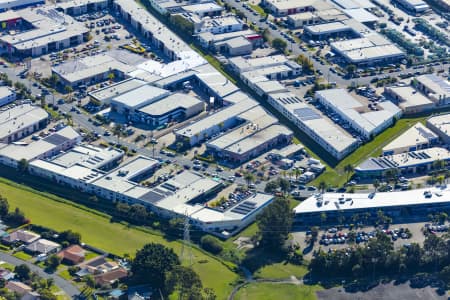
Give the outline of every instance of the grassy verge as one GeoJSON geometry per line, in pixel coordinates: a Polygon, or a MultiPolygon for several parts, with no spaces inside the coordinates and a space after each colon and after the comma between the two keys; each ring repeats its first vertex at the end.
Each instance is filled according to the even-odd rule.
{"type": "MultiPolygon", "coordinates": [[[[127,253],[132,255],[145,244],[151,242],[160,243],[172,248],[179,254],[181,250],[181,243],[174,241],[168,241],[161,236],[121,223],[114,223],[103,214],[98,214],[63,202],[59,202],[34,192],[30,189],[25,190],[11,185],[3,178],[0,182],[0,194],[8,199],[11,208],[20,207],[30,219],[32,223],[40,225],[60,231],[70,229],[81,234],[84,242],[112,253],[119,255],[127,253]]],[[[195,248],[193,249],[194,263],[193,268],[200,276],[205,286],[215,289],[218,299],[224,299],[232,289],[232,282],[236,280],[238,276],[230,270],[220,261],[195,248]],[[216,279],[216,274],[220,274],[220,280],[216,279]]]]}
{"type": "Polygon", "coordinates": [[[249,6],[255,11],[263,17],[266,17],[267,15],[267,14],[264,10],[263,8],[258,5],[253,4],[249,3],[248,2],[248,6],[249,6]]]}
{"type": "Polygon", "coordinates": [[[190,47],[200,54],[203,58],[223,75],[234,84],[238,82],[232,77],[224,70],[222,65],[216,58],[209,54],[207,54],[193,43],[192,44],[191,42],[190,47]]]}
{"type": "Polygon", "coordinates": [[[253,299],[264,300],[278,299],[307,300],[312,300],[317,299],[315,292],[321,288],[317,286],[311,286],[290,284],[266,283],[251,283],[241,288],[236,295],[235,300],[249,300],[253,299]]]}
{"type": "Polygon", "coordinates": [[[22,251],[18,252],[17,252],[13,254],[13,256],[22,260],[28,261],[29,260],[33,257],[32,256],[22,251]]]}
{"type": "Polygon", "coordinates": [[[310,183],[317,186],[321,180],[332,186],[341,186],[347,181],[347,176],[344,171],[344,167],[349,164],[355,167],[365,159],[371,156],[376,156],[380,155],[383,147],[403,133],[412,126],[418,122],[424,122],[427,117],[419,117],[415,118],[408,118],[400,119],[394,126],[387,129],[376,137],[370,142],[362,146],[338,163],[334,169],[328,168],[324,173],[310,183]]]}
{"type": "Polygon", "coordinates": [[[58,273],[58,275],[67,280],[70,281],[72,280],[72,276],[70,275],[68,270],[66,269],[58,273]]]}

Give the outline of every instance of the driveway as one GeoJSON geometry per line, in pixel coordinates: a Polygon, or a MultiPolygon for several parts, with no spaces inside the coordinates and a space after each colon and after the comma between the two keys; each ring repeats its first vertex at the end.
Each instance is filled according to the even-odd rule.
{"type": "Polygon", "coordinates": [[[72,298],[74,298],[81,293],[78,288],[68,281],[64,279],[58,275],[54,274],[49,274],[45,272],[37,266],[31,263],[17,258],[11,255],[4,253],[0,253],[0,260],[16,266],[23,264],[27,265],[33,272],[37,273],[40,277],[45,278],[52,278],[56,286],[57,286],[62,290],[69,296],[72,298]]]}

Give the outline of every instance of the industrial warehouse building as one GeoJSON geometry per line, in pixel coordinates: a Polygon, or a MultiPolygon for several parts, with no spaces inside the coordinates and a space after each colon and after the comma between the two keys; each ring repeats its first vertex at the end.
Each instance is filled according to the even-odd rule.
{"type": "Polygon", "coordinates": [[[421,0],[394,0],[404,8],[409,12],[414,15],[419,15],[424,13],[430,10],[430,8],[428,4],[421,0]]]}
{"type": "Polygon", "coordinates": [[[245,120],[242,124],[220,135],[216,138],[206,143],[207,151],[212,154],[220,160],[233,164],[241,164],[266,152],[276,147],[280,147],[288,144],[291,142],[293,135],[292,131],[279,124],[277,119],[267,114],[260,106],[257,106],[239,115],[238,118],[245,120]]]}
{"type": "Polygon", "coordinates": [[[82,138],[72,127],[67,126],[60,129],[48,136],[30,144],[16,144],[0,145],[0,164],[15,168],[17,167],[19,161],[23,159],[30,161],[37,159],[46,159],[54,156],[63,151],[69,150],[76,145],[81,142],[82,138]]]}
{"type": "Polygon", "coordinates": [[[434,102],[425,96],[412,86],[405,84],[399,83],[393,86],[385,87],[385,93],[390,96],[395,103],[401,108],[404,114],[411,114],[420,113],[433,110],[436,107],[434,102]]]}
{"type": "Polygon", "coordinates": [[[336,53],[340,55],[348,62],[360,66],[368,66],[396,62],[405,57],[405,53],[400,49],[389,41],[377,33],[371,34],[363,37],[330,43],[331,49],[336,53]]]}
{"type": "Polygon", "coordinates": [[[37,106],[29,104],[23,104],[15,106],[15,107],[0,111],[0,143],[10,143],[16,141],[45,127],[47,124],[49,116],[45,110],[37,106]]]}
{"type": "Polygon", "coordinates": [[[382,149],[382,156],[397,154],[429,148],[435,145],[439,142],[439,136],[435,133],[429,129],[425,127],[422,123],[418,122],[402,134],[387,145],[382,149]]]}
{"type": "Polygon", "coordinates": [[[421,75],[416,77],[415,80],[416,84],[416,88],[434,102],[436,106],[445,106],[450,105],[450,82],[447,80],[434,74],[427,74],[421,75]]]}
{"type": "Polygon", "coordinates": [[[444,115],[440,115],[432,117],[427,120],[426,125],[429,128],[434,132],[441,138],[444,143],[449,144],[450,144],[450,114],[442,114],[444,115]]]}
{"type": "MultiPolygon", "coordinates": [[[[191,219],[193,225],[205,231],[224,237],[228,237],[240,230],[255,220],[257,214],[273,200],[274,196],[258,193],[249,193],[238,202],[227,208],[210,208],[204,205],[204,202],[214,196],[223,186],[222,181],[203,177],[197,174],[185,171],[153,188],[140,185],[140,181],[150,176],[159,167],[159,161],[143,156],[138,156],[114,168],[124,155],[122,151],[110,148],[104,149],[89,145],[79,145],[64,153],[49,157],[36,157],[29,162],[29,171],[31,175],[42,177],[58,184],[70,187],[112,201],[118,201],[130,204],[140,204],[160,215],[169,218],[186,216],[186,212],[191,219]]],[[[37,140],[36,144],[42,146],[41,142],[37,140]]],[[[0,158],[0,163],[5,163],[0,158]]]]}
{"type": "Polygon", "coordinates": [[[12,89],[6,86],[0,86],[0,107],[15,101],[16,99],[16,92],[12,89]]]}
{"type": "Polygon", "coordinates": [[[306,0],[308,1],[302,0],[263,0],[261,3],[262,6],[265,7],[271,11],[273,15],[277,17],[281,17],[299,13],[311,11],[314,11],[315,9],[314,5],[321,2],[320,0],[306,0]]]}
{"type": "Polygon", "coordinates": [[[432,169],[434,161],[441,160],[447,163],[450,162],[450,152],[446,148],[436,147],[429,148],[415,151],[373,158],[373,157],[367,159],[355,168],[355,174],[361,178],[382,178],[388,170],[397,169],[399,173],[404,175],[425,173],[432,169]]]}
{"type": "Polygon", "coordinates": [[[329,90],[316,91],[315,97],[318,102],[334,112],[360,134],[367,139],[372,138],[393,124],[398,119],[401,117],[402,113],[400,109],[390,101],[386,101],[378,103],[375,109],[370,109],[363,103],[359,101],[343,89],[329,89],[329,90]]]}
{"type": "Polygon", "coordinates": [[[299,97],[290,93],[283,92],[270,94],[267,101],[276,109],[295,124],[299,129],[305,133],[325,150],[334,158],[340,160],[355,150],[358,146],[357,140],[344,130],[312,107],[303,102],[299,97]]]}
{"type": "Polygon", "coordinates": [[[6,23],[5,33],[0,38],[0,49],[3,53],[20,57],[33,57],[76,46],[88,40],[89,31],[84,25],[77,22],[70,17],[59,12],[55,9],[49,6],[42,6],[37,9],[28,8],[16,11],[7,11],[0,14],[0,22],[6,23]]]}
{"type": "Polygon", "coordinates": [[[74,15],[79,15],[108,8],[108,0],[75,0],[77,1],[71,0],[61,0],[54,4],[57,10],[69,15],[73,16],[74,15]]]}
{"type": "Polygon", "coordinates": [[[0,11],[4,11],[12,9],[21,9],[25,8],[29,6],[36,6],[45,4],[45,0],[3,0],[1,1],[0,2],[0,11]]]}
{"type": "Polygon", "coordinates": [[[167,90],[146,84],[111,99],[111,111],[116,112],[125,116],[129,120],[154,126],[164,125],[170,122],[182,120],[189,118],[203,111],[205,107],[205,103],[200,99],[189,94],[173,93],[167,90]]]}
{"type": "Polygon", "coordinates": [[[297,206],[294,209],[295,218],[294,222],[300,224],[315,224],[322,222],[324,214],[328,223],[333,224],[337,224],[340,217],[351,218],[353,215],[369,213],[369,217],[375,219],[379,210],[383,211],[387,215],[395,219],[400,216],[430,219],[427,216],[431,213],[444,211],[450,209],[450,188],[430,187],[432,188],[419,189],[397,192],[355,193],[327,193],[314,195],[303,201],[297,206]]]}

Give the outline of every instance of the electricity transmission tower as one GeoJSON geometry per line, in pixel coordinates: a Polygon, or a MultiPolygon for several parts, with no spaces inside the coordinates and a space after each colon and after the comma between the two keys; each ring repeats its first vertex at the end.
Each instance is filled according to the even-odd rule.
{"type": "Polygon", "coordinates": [[[193,256],[190,238],[190,229],[189,218],[186,211],[184,222],[184,224],[183,241],[181,251],[181,260],[183,261],[186,259],[190,260],[189,261],[189,266],[192,266],[193,262],[193,256]]]}

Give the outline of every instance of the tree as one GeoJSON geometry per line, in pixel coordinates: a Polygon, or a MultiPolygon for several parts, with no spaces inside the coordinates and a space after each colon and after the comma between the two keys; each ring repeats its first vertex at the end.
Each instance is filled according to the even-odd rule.
{"type": "Polygon", "coordinates": [[[310,230],[311,232],[311,240],[313,244],[317,239],[319,232],[319,228],[317,226],[313,226],[313,228],[312,226],[310,230]]]}
{"type": "Polygon", "coordinates": [[[191,36],[194,34],[194,25],[189,21],[182,16],[180,15],[174,15],[170,17],[170,23],[178,30],[190,37],[191,36]]]}
{"type": "Polygon", "coordinates": [[[289,205],[289,201],[285,199],[281,198],[276,198],[274,202],[269,205],[258,217],[258,223],[259,233],[261,236],[261,244],[270,247],[275,248],[279,248],[287,238],[292,225],[293,215],[289,205]]]}
{"type": "Polygon", "coordinates": [[[439,273],[439,278],[445,283],[447,287],[450,285],[450,266],[445,266],[439,273]]]}
{"type": "Polygon", "coordinates": [[[379,180],[375,179],[373,183],[374,189],[375,187],[375,193],[377,191],[380,185],[380,184],[379,180]]]}
{"type": "Polygon", "coordinates": [[[9,210],[9,205],[8,200],[0,195],[0,217],[2,218],[6,216],[8,214],[9,210]]]}
{"type": "Polygon", "coordinates": [[[276,49],[284,52],[287,46],[287,44],[284,40],[279,38],[275,38],[272,42],[272,46],[276,49]]]}
{"type": "Polygon", "coordinates": [[[24,174],[28,172],[28,169],[29,165],[28,160],[27,160],[23,158],[18,162],[18,167],[17,167],[19,172],[22,174],[24,174]]]}
{"type": "Polygon", "coordinates": [[[26,219],[24,214],[20,209],[16,207],[13,212],[8,213],[5,217],[5,221],[14,225],[20,225],[25,224],[27,220],[26,219]]]}
{"type": "Polygon", "coordinates": [[[85,282],[88,287],[95,288],[96,284],[94,276],[89,274],[90,275],[85,276],[84,278],[85,282]]]}
{"type": "Polygon", "coordinates": [[[356,70],[356,66],[352,64],[350,64],[346,66],[346,70],[348,74],[353,75],[356,70]]]}
{"type": "Polygon", "coordinates": [[[223,248],[219,240],[216,238],[210,235],[206,235],[202,237],[200,241],[201,247],[207,251],[212,252],[210,253],[216,254],[220,253],[223,249],[223,248]]]}
{"type": "Polygon", "coordinates": [[[288,193],[290,189],[290,184],[289,180],[288,180],[284,178],[279,178],[278,181],[279,181],[279,185],[281,189],[284,194],[288,193]]]}
{"type": "Polygon", "coordinates": [[[39,295],[39,299],[44,300],[57,300],[57,296],[52,293],[49,289],[39,289],[38,291],[39,295]]]}
{"type": "Polygon", "coordinates": [[[244,178],[246,181],[248,186],[253,182],[255,181],[255,176],[250,172],[246,172],[244,176],[244,178]]]}
{"type": "Polygon", "coordinates": [[[166,278],[166,273],[171,271],[176,266],[181,265],[178,256],[174,253],[173,249],[168,248],[163,245],[154,243],[147,244],[141,249],[137,251],[135,258],[132,262],[131,269],[134,279],[138,282],[152,284],[154,288],[163,288],[166,278]]]}
{"type": "Polygon", "coordinates": [[[204,291],[205,296],[205,300],[216,300],[217,297],[216,296],[213,289],[209,288],[205,288],[204,291]]]}
{"type": "Polygon", "coordinates": [[[322,194],[323,193],[324,193],[327,188],[327,185],[325,181],[320,181],[319,185],[318,186],[318,187],[322,194]]]}
{"type": "Polygon", "coordinates": [[[144,206],[140,204],[134,204],[130,206],[129,215],[129,217],[135,221],[140,224],[144,224],[147,220],[149,216],[149,214],[145,206],[144,206]]]}
{"type": "Polygon", "coordinates": [[[81,244],[81,234],[77,232],[75,232],[71,230],[67,230],[62,232],[59,234],[59,242],[66,241],[70,244],[81,244]]]}
{"type": "Polygon", "coordinates": [[[67,96],[68,102],[71,102],[72,100],[72,96],[73,88],[71,86],[67,85],[64,89],[67,94],[68,94],[67,96]]]}
{"type": "Polygon", "coordinates": [[[354,167],[350,164],[348,164],[344,166],[344,171],[346,172],[347,176],[347,181],[348,183],[351,174],[354,170],[354,167]]]}
{"type": "Polygon", "coordinates": [[[184,299],[188,300],[193,299],[202,299],[202,283],[198,274],[189,267],[179,266],[175,266],[169,274],[165,283],[166,289],[169,295],[174,290],[178,291],[179,299],[184,299]]]}
{"type": "Polygon", "coordinates": [[[325,212],[322,212],[320,215],[321,224],[323,225],[323,223],[325,223],[327,219],[327,216],[325,212]]]}
{"type": "Polygon", "coordinates": [[[122,129],[123,131],[122,125],[117,123],[116,123],[114,127],[113,128],[113,135],[117,137],[117,143],[119,143],[119,140],[120,138],[123,134],[122,129]]]}
{"type": "Polygon", "coordinates": [[[53,73],[49,78],[48,81],[53,88],[56,88],[57,82],[58,84],[59,79],[57,75],[53,73]]]}
{"type": "Polygon", "coordinates": [[[108,80],[111,82],[113,82],[115,78],[115,76],[113,72],[110,72],[108,75],[108,80]]]}
{"type": "Polygon", "coordinates": [[[30,269],[27,265],[23,264],[22,264],[15,267],[14,272],[18,277],[19,279],[24,280],[29,280],[30,278],[30,274],[31,270],[30,269]]]}
{"type": "Polygon", "coordinates": [[[301,174],[302,176],[302,172],[300,168],[295,168],[294,171],[294,175],[296,179],[297,182],[299,177],[301,174]]]}
{"type": "Polygon", "coordinates": [[[180,141],[175,144],[176,148],[177,153],[178,152],[182,152],[181,151],[183,148],[184,144],[180,141]]]}
{"type": "Polygon", "coordinates": [[[65,115],[66,121],[67,121],[67,125],[72,126],[73,126],[73,119],[71,114],[67,112],[65,115]]]}
{"type": "Polygon", "coordinates": [[[275,193],[278,188],[280,187],[279,182],[278,180],[274,180],[267,182],[267,183],[264,190],[267,193],[275,193]]]}
{"type": "Polygon", "coordinates": [[[314,66],[312,62],[309,58],[302,54],[300,54],[297,58],[297,63],[301,65],[302,67],[303,72],[308,73],[312,73],[314,70],[314,66]]]}
{"type": "Polygon", "coordinates": [[[56,255],[57,254],[52,254],[46,259],[45,264],[48,268],[50,270],[56,270],[59,265],[61,261],[61,258],[56,255]]]}

